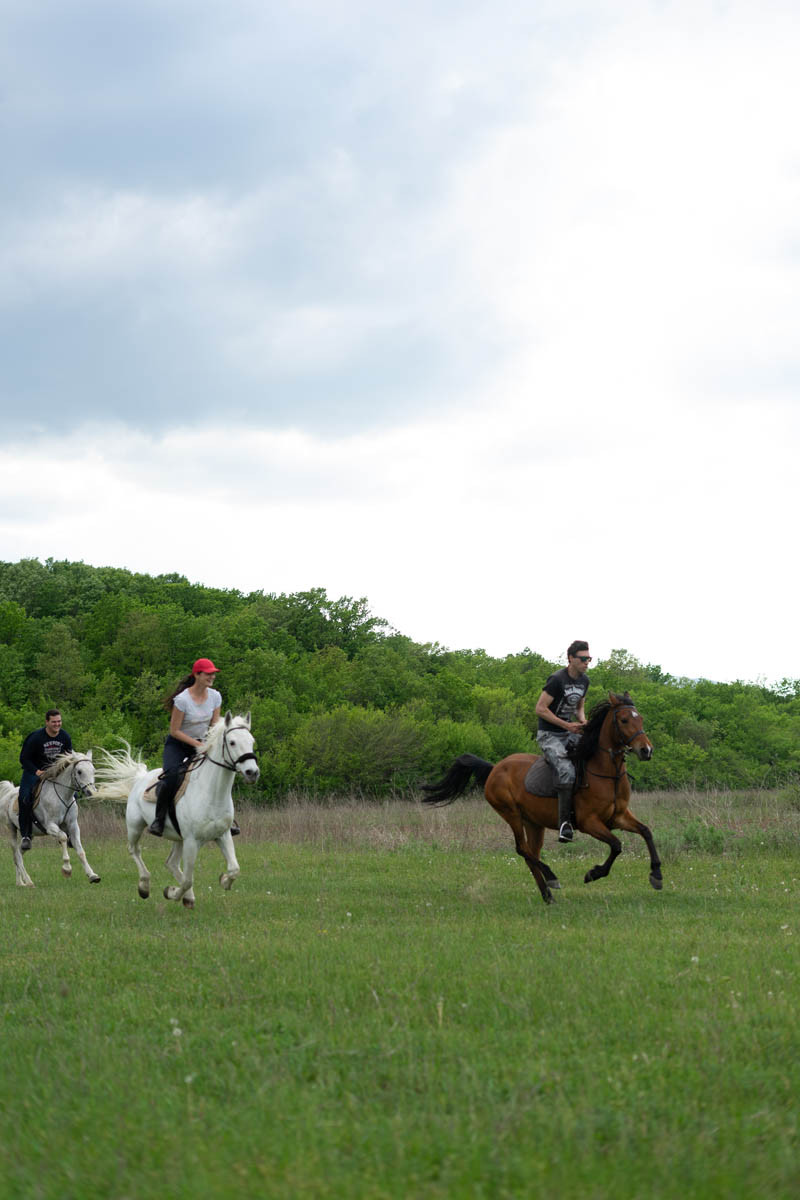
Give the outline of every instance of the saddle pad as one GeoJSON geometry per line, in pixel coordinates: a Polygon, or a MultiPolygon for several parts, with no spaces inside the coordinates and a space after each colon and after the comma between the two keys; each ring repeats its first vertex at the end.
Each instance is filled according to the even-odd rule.
{"type": "Polygon", "coordinates": [[[525,790],[534,795],[546,797],[555,797],[557,794],[552,769],[543,757],[539,757],[533,763],[526,774],[524,782],[525,790]]]}
{"type": "MultiPolygon", "coordinates": [[[[40,797],[41,783],[39,783],[35,789],[33,795],[33,801],[34,799],[33,807],[34,811],[38,806],[40,797]]],[[[18,788],[17,790],[17,794],[12,803],[10,811],[14,814],[19,814],[18,788]]]]}
{"type": "MultiPolygon", "coordinates": [[[[190,772],[186,771],[183,776],[175,795],[173,803],[176,805],[186,791],[188,784],[190,772]]],[[[145,790],[145,797],[149,793],[154,792],[162,778],[160,777],[145,790]]],[[[155,797],[150,797],[154,801],[155,797]]]]}

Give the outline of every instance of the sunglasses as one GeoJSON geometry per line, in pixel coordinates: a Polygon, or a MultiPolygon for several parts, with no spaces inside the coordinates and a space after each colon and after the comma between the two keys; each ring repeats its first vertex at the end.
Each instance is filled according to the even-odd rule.
{"type": "Polygon", "coordinates": [[[588,655],[577,655],[576,658],[583,663],[587,663],[592,661],[592,656],[588,655]]]}

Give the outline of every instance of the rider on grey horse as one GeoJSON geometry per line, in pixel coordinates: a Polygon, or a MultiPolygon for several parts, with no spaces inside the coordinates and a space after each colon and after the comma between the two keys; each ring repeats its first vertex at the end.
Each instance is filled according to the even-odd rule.
{"type": "Polygon", "coordinates": [[[559,842],[570,842],[573,838],[573,796],[575,780],[575,767],[569,753],[578,741],[581,729],[586,722],[584,702],[589,683],[587,672],[591,658],[587,642],[577,640],[570,645],[567,652],[568,666],[548,677],[535,708],[538,719],[537,739],[545,759],[553,770],[558,798],[559,842]]]}
{"type": "Polygon", "coordinates": [[[50,766],[60,755],[72,752],[71,736],[62,728],[62,718],[59,709],[49,709],[46,714],[44,727],[29,734],[24,740],[19,759],[23,769],[18,798],[20,835],[22,839],[20,848],[24,853],[32,846],[34,794],[43,770],[50,766]]]}

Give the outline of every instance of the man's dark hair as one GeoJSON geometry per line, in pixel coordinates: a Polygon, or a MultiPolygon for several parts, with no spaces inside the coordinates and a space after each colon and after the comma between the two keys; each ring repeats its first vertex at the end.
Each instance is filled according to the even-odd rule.
{"type": "Polygon", "coordinates": [[[572,657],[578,655],[579,652],[589,650],[588,642],[581,640],[576,640],[569,646],[567,651],[568,657],[572,657]]]}
{"type": "Polygon", "coordinates": [[[57,715],[60,716],[62,715],[59,709],[53,708],[47,711],[45,715],[45,720],[47,721],[52,717],[57,715]]]}

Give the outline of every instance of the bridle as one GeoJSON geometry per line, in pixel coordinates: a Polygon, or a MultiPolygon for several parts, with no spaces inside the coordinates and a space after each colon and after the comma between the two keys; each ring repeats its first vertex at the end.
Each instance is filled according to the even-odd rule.
{"type": "Polygon", "coordinates": [[[628,709],[635,711],[637,707],[633,704],[619,704],[614,707],[613,718],[613,726],[618,739],[618,744],[613,747],[597,747],[610,755],[615,771],[614,776],[606,775],[590,770],[587,763],[586,772],[598,778],[613,779],[615,784],[614,793],[615,803],[617,798],[619,785],[622,779],[627,777],[626,757],[631,748],[631,743],[638,737],[642,735],[647,736],[643,728],[634,732],[631,736],[626,738],[618,723],[618,714],[621,709],[628,709]]]}
{"type": "Polygon", "coordinates": [[[636,706],[632,704],[620,704],[614,708],[613,724],[620,743],[616,751],[608,750],[612,755],[620,750],[624,753],[627,753],[631,743],[638,737],[642,735],[647,736],[643,728],[635,732],[629,738],[624,738],[623,733],[618,724],[618,714],[621,709],[629,709],[636,712],[636,706]]]}
{"type": "Polygon", "coordinates": [[[65,785],[55,778],[42,779],[39,794],[41,798],[41,791],[45,783],[50,783],[63,807],[62,821],[76,801],[75,793],[79,793],[88,798],[90,794],[87,789],[87,785],[78,783],[76,779],[76,770],[81,763],[92,761],[86,755],[73,762],[70,769],[70,776],[71,782],[65,785]],[[62,791],[69,794],[69,804],[65,800],[62,791]]]}
{"type": "Polygon", "coordinates": [[[237,726],[232,726],[223,730],[223,760],[228,753],[228,761],[220,761],[215,759],[207,752],[197,757],[202,761],[207,760],[227,770],[235,772],[239,764],[250,759],[257,761],[256,754],[252,751],[244,753],[234,760],[228,746],[227,739],[229,734],[237,730],[245,730],[251,732],[245,724],[237,726]]]}

